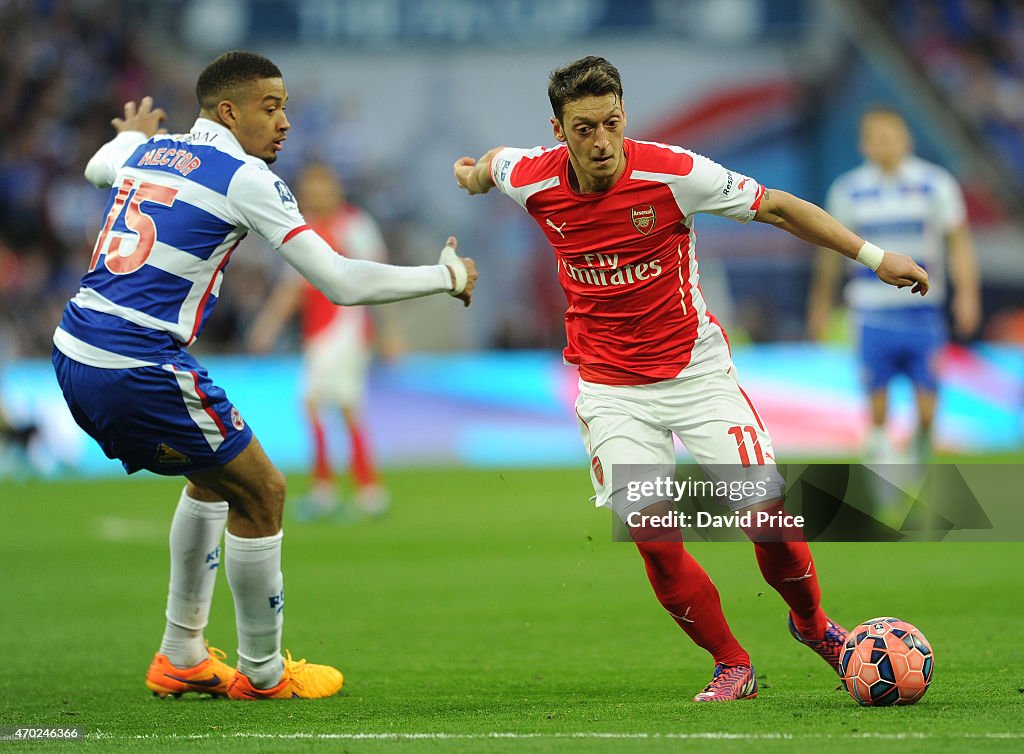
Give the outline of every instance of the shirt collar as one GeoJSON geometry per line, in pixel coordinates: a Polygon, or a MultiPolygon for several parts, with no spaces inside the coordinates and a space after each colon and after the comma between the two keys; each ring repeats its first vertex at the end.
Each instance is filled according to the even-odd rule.
{"type": "Polygon", "coordinates": [[[885,172],[878,164],[869,161],[868,164],[874,175],[880,180],[897,181],[903,178],[911,165],[912,157],[909,155],[904,157],[892,172],[885,172]]]}
{"type": "Polygon", "coordinates": [[[203,144],[213,146],[225,152],[241,159],[248,157],[235,136],[229,129],[219,123],[204,117],[199,117],[189,132],[192,138],[192,144],[203,144]]]}

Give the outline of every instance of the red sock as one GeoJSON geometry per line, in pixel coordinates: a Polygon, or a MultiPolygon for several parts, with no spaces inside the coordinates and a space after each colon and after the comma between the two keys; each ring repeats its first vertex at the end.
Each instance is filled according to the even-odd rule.
{"type": "Polygon", "coordinates": [[[351,446],[351,467],[354,480],[357,487],[362,487],[376,483],[377,477],[372,460],[368,442],[361,424],[356,421],[347,421],[347,425],[350,436],[351,446]]]}
{"type": "Polygon", "coordinates": [[[314,447],[314,466],[313,473],[315,481],[324,482],[330,482],[332,479],[332,472],[328,455],[324,429],[318,417],[314,416],[310,416],[310,425],[314,447]]]}
{"type": "MultiPolygon", "coordinates": [[[[804,638],[819,639],[823,637],[826,627],[826,616],[820,606],[821,592],[813,560],[808,545],[797,530],[775,531],[775,538],[781,537],[795,541],[767,541],[772,536],[762,537],[756,528],[744,531],[753,542],[758,565],[766,582],[780,594],[792,612],[794,624],[804,638]],[[763,537],[766,541],[757,541],[763,537]]],[[[767,511],[770,513],[782,513],[783,505],[781,501],[767,511]]]]}
{"type": "Polygon", "coordinates": [[[696,644],[709,652],[717,663],[729,665],[750,665],[750,658],[732,634],[722,610],[719,594],[706,572],[685,549],[680,531],[634,527],[631,534],[644,560],[648,577],[658,599],[683,630],[696,644]]]}

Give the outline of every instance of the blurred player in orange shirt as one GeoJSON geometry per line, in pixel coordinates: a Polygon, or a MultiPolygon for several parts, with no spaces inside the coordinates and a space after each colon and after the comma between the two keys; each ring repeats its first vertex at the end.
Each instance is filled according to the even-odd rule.
{"type": "MultiPolygon", "coordinates": [[[[389,495],[379,481],[367,435],[361,419],[361,406],[373,350],[374,322],[365,306],[337,307],[305,279],[289,270],[273,291],[249,333],[249,349],[258,352],[268,352],[291,317],[300,313],[304,374],[303,395],[314,447],[313,473],[314,481],[310,494],[299,502],[295,514],[304,519],[322,518],[342,511],[330,458],[323,417],[324,408],[339,407],[350,438],[353,500],[359,512],[369,515],[382,515],[389,507],[389,495]]],[[[375,221],[365,211],[347,203],[342,179],[330,165],[314,161],[305,166],[298,179],[296,193],[309,225],[344,257],[382,262],[388,257],[385,243],[375,221]]],[[[392,319],[382,317],[380,345],[385,356],[394,357],[402,347],[392,319]]]]}

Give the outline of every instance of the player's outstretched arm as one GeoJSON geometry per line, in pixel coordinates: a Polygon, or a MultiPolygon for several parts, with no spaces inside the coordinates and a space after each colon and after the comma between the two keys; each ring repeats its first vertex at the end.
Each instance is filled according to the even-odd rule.
{"type": "Polygon", "coordinates": [[[899,287],[912,286],[912,292],[925,295],[929,289],[928,273],[907,255],[883,250],[865,241],[819,207],[786,192],[775,190],[765,190],[755,217],[757,221],[773,225],[782,229],[805,241],[834,250],[845,256],[868,266],[885,283],[899,287]]]}
{"type": "Polygon", "coordinates": [[[964,222],[946,233],[950,279],[953,284],[952,310],[954,330],[959,337],[965,338],[973,335],[981,324],[982,314],[979,273],[973,243],[968,225],[964,222]]]}
{"type": "Polygon", "coordinates": [[[471,195],[487,193],[495,184],[490,171],[491,160],[503,147],[497,147],[490,150],[477,160],[471,157],[461,157],[454,164],[453,172],[459,187],[465,190],[471,195]]]}
{"type": "Polygon", "coordinates": [[[279,253],[333,303],[340,305],[381,304],[446,292],[469,305],[478,275],[473,260],[456,255],[457,239],[449,237],[437,265],[413,266],[396,266],[365,260],[349,259],[334,252],[324,239],[310,229],[305,229],[280,246],[279,253]]]}
{"type": "Polygon", "coordinates": [[[152,98],[147,96],[142,99],[138,105],[132,100],[124,104],[124,118],[116,117],[110,121],[118,135],[98,150],[89,161],[85,170],[85,178],[99,188],[110,188],[115,178],[117,169],[124,163],[138,145],[155,134],[166,132],[159,126],[166,118],[166,114],[162,108],[154,108],[152,98]]]}
{"type": "Polygon", "coordinates": [[[289,274],[276,284],[255,318],[250,324],[246,337],[246,347],[253,353],[266,353],[270,351],[286,323],[300,309],[303,284],[303,279],[293,274],[289,274]]]}
{"type": "Polygon", "coordinates": [[[807,324],[807,334],[810,339],[816,341],[825,340],[842,274],[842,259],[834,253],[818,253],[812,263],[812,272],[808,295],[807,324]]]}

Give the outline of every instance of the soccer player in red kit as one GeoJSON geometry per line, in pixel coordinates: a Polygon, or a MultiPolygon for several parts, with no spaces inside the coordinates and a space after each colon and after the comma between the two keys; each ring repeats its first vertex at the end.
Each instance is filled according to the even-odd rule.
{"type": "MultiPolygon", "coordinates": [[[[348,433],[354,512],[371,516],[384,514],[390,505],[387,490],[380,484],[362,415],[362,408],[372,356],[375,324],[367,307],[337,307],[300,275],[288,268],[249,329],[248,344],[252,351],[269,352],[291,316],[301,312],[303,367],[303,399],[311,432],[313,453],[311,493],[297,502],[296,516],[309,520],[327,517],[345,509],[341,508],[330,458],[323,416],[329,408],[339,410],[348,433]]],[[[327,163],[313,161],[302,167],[295,192],[308,224],[340,254],[348,258],[386,262],[387,248],[374,218],[346,200],[344,184],[338,172],[327,163]]],[[[396,325],[386,312],[377,312],[387,344],[393,352],[398,339],[396,325]]]]}
{"type": "MultiPolygon", "coordinates": [[[[680,147],[626,139],[621,80],[616,68],[601,57],[586,57],[552,72],[549,83],[553,133],[560,147],[525,149],[495,147],[478,160],[463,156],[453,166],[458,185],[472,195],[497,187],[528,211],[555,250],[559,279],[567,297],[565,361],[578,366],[580,394],[576,404],[581,434],[591,457],[591,475],[598,505],[610,505],[626,524],[671,510],[668,501],[630,504],[620,493],[627,480],[615,478],[614,468],[629,464],[668,468],[674,463],[673,435],[677,435],[701,466],[775,464],[771,439],[752,404],[738,384],[724,330],[709,311],[700,286],[693,215],[703,211],[743,222],[755,220],[777,226],[808,242],[834,250],[871,268],[883,282],[926,294],[929,276],[910,257],[882,250],[854,234],[821,209],[788,193],[767,189],[754,180],[680,147]]],[[[711,654],[716,664],[712,680],[693,701],[729,701],[757,696],[757,681],[751,659],[733,635],[723,613],[718,592],[705,571],[685,549],[679,529],[637,524],[629,527],[658,600],[692,640],[711,654]]],[[[838,672],[840,652],[848,632],[823,613],[814,562],[805,541],[770,541],[749,530],[762,575],[789,605],[789,630],[838,672]]],[[[742,501],[736,506],[782,511],[781,486],[777,495],[742,501]]]]}

